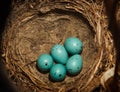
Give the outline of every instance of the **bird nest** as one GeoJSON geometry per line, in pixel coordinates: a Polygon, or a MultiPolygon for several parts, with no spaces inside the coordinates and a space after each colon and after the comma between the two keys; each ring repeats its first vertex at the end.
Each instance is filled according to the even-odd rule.
{"type": "Polygon", "coordinates": [[[100,80],[104,72],[114,66],[114,58],[115,54],[114,50],[112,37],[111,33],[107,29],[108,24],[106,15],[105,15],[103,2],[97,2],[90,0],[40,0],[32,1],[27,0],[23,2],[19,1],[13,3],[13,8],[7,22],[5,30],[2,36],[2,54],[3,60],[9,73],[9,77],[18,88],[22,92],[90,92],[100,88],[102,91],[100,80]],[[83,50],[82,54],[83,62],[83,66],[82,70],[78,75],[73,77],[67,76],[64,81],[60,82],[53,82],[48,79],[49,73],[45,74],[39,72],[36,66],[36,61],[39,55],[43,53],[49,53],[52,46],[58,43],[63,44],[63,43],[67,37],[74,37],[72,36],[80,38],[83,43],[83,50]]]}

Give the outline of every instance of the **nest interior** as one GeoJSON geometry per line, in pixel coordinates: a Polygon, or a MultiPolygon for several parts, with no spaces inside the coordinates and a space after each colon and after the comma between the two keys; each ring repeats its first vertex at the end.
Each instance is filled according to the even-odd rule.
{"type": "Polygon", "coordinates": [[[84,92],[88,92],[87,90],[91,91],[100,85],[100,78],[103,72],[114,65],[113,58],[114,60],[114,54],[112,38],[111,34],[107,30],[107,24],[105,15],[103,13],[103,4],[98,4],[95,2],[89,2],[85,0],[80,0],[72,1],[66,0],[56,1],[50,1],[45,0],[39,2],[39,4],[34,2],[27,2],[18,6],[16,5],[13,9],[7,23],[6,29],[2,36],[3,37],[2,44],[2,56],[10,77],[15,85],[17,85],[18,89],[25,92],[55,92],[59,91],[60,92],[70,91],[76,92],[80,91],[84,92]],[[49,80],[49,74],[44,74],[38,71],[36,65],[36,61],[39,55],[43,53],[49,53],[52,46],[56,44],[63,44],[66,38],[72,36],[77,37],[81,39],[84,45],[82,54],[83,60],[83,68],[80,74],[74,77],[66,76],[65,80],[61,82],[53,82],[49,80]]]}

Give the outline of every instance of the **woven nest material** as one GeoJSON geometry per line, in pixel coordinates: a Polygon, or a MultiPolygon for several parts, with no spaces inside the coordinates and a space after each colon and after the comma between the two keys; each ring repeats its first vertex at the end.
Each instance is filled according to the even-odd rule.
{"type": "Polygon", "coordinates": [[[91,0],[46,0],[30,1],[26,0],[25,2],[19,4],[15,3],[10,16],[7,23],[6,28],[3,34],[2,47],[2,56],[10,77],[14,83],[18,88],[22,92],[90,92],[101,86],[100,79],[103,73],[110,68],[114,66],[114,58],[115,54],[112,37],[111,33],[107,29],[107,18],[104,11],[104,7],[103,2],[94,2],[91,0]],[[36,66],[36,61],[39,55],[43,53],[49,53],[52,46],[58,43],[63,44],[66,38],[71,36],[77,37],[82,40],[84,46],[82,54],[83,60],[83,68],[80,74],[76,76],[72,77],[67,76],[65,80],[61,82],[53,82],[49,80],[48,75],[50,74],[43,74],[39,72],[36,66]]]}

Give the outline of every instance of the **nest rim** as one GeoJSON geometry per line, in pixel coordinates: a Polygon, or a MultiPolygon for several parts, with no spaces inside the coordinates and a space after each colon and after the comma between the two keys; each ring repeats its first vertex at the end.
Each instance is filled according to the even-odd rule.
{"type": "MultiPolygon", "coordinates": [[[[101,24],[101,21],[105,20],[106,21],[105,19],[101,19],[101,17],[97,13],[95,16],[98,16],[95,18],[96,20],[93,20],[91,21],[91,18],[93,18],[94,19],[94,16],[92,17],[90,16],[88,17],[88,15],[86,14],[86,11],[88,11],[88,10],[90,11],[88,8],[86,9],[86,7],[83,6],[82,7],[84,7],[84,9],[86,9],[86,11],[83,11],[83,8],[82,9],[80,7],[77,7],[80,4],[81,5],[81,4],[89,5],[89,7],[92,7],[94,9],[95,8],[97,10],[100,6],[99,5],[97,6],[96,3],[90,3],[83,0],[83,1],[79,2],[76,1],[77,2],[73,1],[73,2],[71,2],[69,1],[69,2],[66,2],[64,1],[65,2],[65,6],[61,5],[61,3],[63,3],[63,2],[58,2],[55,4],[54,5],[52,3],[48,3],[46,5],[44,4],[44,6],[43,7],[38,8],[39,6],[36,8],[40,10],[37,10],[39,12],[40,15],[42,13],[43,14],[49,13],[51,10],[54,11],[55,9],[61,9],[61,10],[69,11],[70,10],[71,11],[71,10],[77,12],[81,14],[86,18],[87,21],[90,22],[88,23],[90,26],[92,26],[93,29],[93,31],[92,31],[95,35],[94,41],[96,45],[98,50],[98,52],[97,54],[96,57],[97,57],[94,62],[95,62],[92,68],[92,70],[91,70],[92,72],[91,72],[91,75],[89,76],[89,79],[87,81],[86,85],[83,86],[82,88],[80,86],[78,86],[80,83],[75,83],[77,85],[69,84],[69,81],[68,81],[68,85],[67,86],[62,84],[64,84],[64,82],[61,82],[60,85],[63,85],[63,86],[61,86],[54,90],[54,91],[58,91],[59,88],[59,92],[62,92],[65,91],[67,89],[68,92],[69,90],[87,90],[87,89],[90,89],[88,86],[89,85],[92,83],[91,81],[95,82],[93,80],[93,77],[96,76],[96,74],[99,69],[100,66],[103,61],[102,60],[104,59],[104,57],[106,57],[107,56],[107,58],[109,57],[107,55],[104,55],[104,50],[108,50],[107,48],[109,43],[109,39],[111,41],[112,37],[111,37],[111,34],[108,32],[105,31],[105,32],[102,32],[103,29],[104,29],[103,24],[101,24]],[[107,38],[107,41],[108,43],[105,43],[103,39],[106,39],[107,38]],[[105,33],[107,35],[106,38],[103,33],[105,33]],[[47,6],[50,5],[49,10],[48,7],[45,7],[47,6]],[[58,6],[55,5],[58,4],[58,6]],[[52,8],[51,5],[53,5],[52,8]],[[93,5],[93,6],[90,6],[90,5],[93,5]],[[47,10],[47,11],[44,11],[44,10],[47,10]],[[104,43],[105,45],[102,44],[104,43]],[[60,3],[60,5],[58,3],[60,3]],[[101,28],[102,26],[103,28],[101,28]],[[69,3],[69,6],[68,3],[69,3]],[[93,70],[95,70],[93,71],[93,70]],[[51,8],[50,7],[51,7],[51,8]],[[63,8],[64,7],[64,8],[63,8]],[[47,9],[46,9],[47,8],[47,9]],[[94,21],[94,22],[93,22],[94,21]],[[97,23],[97,24],[96,24],[97,23]],[[94,25],[94,26],[93,26],[94,25]],[[102,62],[101,61],[102,61],[102,62]],[[72,85],[73,85],[73,86],[72,85]],[[76,86],[76,87],[75,87],[76,86]],[[70,87],[70,88],[69,88],[70,87]]],[[[28,78],[29,78],[32,83],[34,84],[30,86],[34,86],[34,85],[38,88],[40,87],[38,85],[39,83],[36,82],[36,80],[35,80],[37,78],[33,77],[30,73],[26,74],[26,72],[24,72],[23,68],[21,66],[19,66],[19,63],[17,64],[17,63],[13,63],[13,65],[14,67],[19,66],[20,69],[23,71],[24,75],[28,78]],[[31,78],[30,76],[32,76],[31,78]],[[15,66],[15,65],[17,65],[15,66]]],[[[4,34],[5,35],[5,38],[3,38],[3,44],[4,44],[2,48],[3,48],[3,52],[4,54],[3,54],[3,58],[5,58],[6,59],[5,61],[6,64],[9,64],[9,60],[7,59],[8,58],[8,51],[6,51],[6,48],[4,47],[4,45],[9,44],[7,43],[8,41],[7,42],[5,41],[6,36],[9,34],[6,35],[6,33],[4,34]],[[6,42],[6,43],[5,42],[6,42]]],[[[56,84],[59,84],[59,83],[55,83],[52,85],[48,86],[48,84],[46,84],[42,81],[38,79],[37,80],[40,81],[43,84],[41,85],[40,89],[42,89],[42,90],[47,90],[48,91],[48,90],[52,90],[53,86],[56,86],[56,85],[59,86],[59,85],[56,84]]],[[[30,14],[30,16],[29,16],[23,20],[23,23],[32,18],[34,18],[33,16],[31,16],[32,14],[30,14]]],[[[113,65],[113,62],[112,63],[110,63],[110,65],[106,67],[108,68],[111,67],[113,65]]],[[[13,28],[16,26],[18,26],[19,21],[18,23],[16,23],[16,25],[15,24],[13,28]]],[[[10,77],[11,75],[14,75],[14,72],[12,71],[12,72],[10,71],[12,74],[10,74],[10,77]]],[[[108,62],[111,62],[114,59],[112,58],[112,60],[108,60],[108,62]]],[[[114,49],[112,47],[109,49],[109,51],[111,51],[111,49],[114,49]]],[[[77,78],[77,81],[79,81],[79,76],[77,76],[78,78],[77,78]]],[[[103,74],[102,73],[99,75],[99,78],[103,74]]],[[[29,67],[30,68],[30,71],[33,71],[31,70],[33,68],[29,67]]],[[[93,11],[91,10],[92,12],[91,12],[91,15],[93,14],[93,11]]],[[[96,78],[97,81],[101,82],[98,80],[98,78],[96,78]]],[[[113,47],[113,43],[110,42],[113,47]]],[[[11,33],[11,35],[15,33],[11,33]]],[[[34,63],[34,62],[30,62],[30,63],[34,63]]],[[[73,79],[73,83],[74,83],[74,79],[73,79]]],[[[100,13],[102,10],[99,11],[100,13]]],[[[35,13],[36,13],[36,10],[35,10],[35,13]]],[[[110,52],[110,55],[111,55],[111,52],[110,52]]],[[[93,88],[95,85],[93,85],[93,88]]],[[[22,57],[21,55],[20,57],[22,57]]],[[[102,8],[104,8],[102,7],[102,8]]],[[[25,16],[27,16],[25,15],[25,16]]],[[[106,27],[106,25],[105,26],[106,27]]],[[[13,31],[13,32],[15,32],[13,31]]],[[[98,84],[100,84],[98,83],[98,84]]],[[[32,5],[32,4],[31,4],[32,5]]],[[[34,6],[33,6],[34,7],[34,6]]],[[[20,25],[21,26],[21,25],[20,25]]],[[[10,30],[10,29],[9,29],[10,30]]],[[[18,51],[19,52],[19,51],[18,51]]],[[[19,54],[20,54],[20,53],[19,54]]],[[[22,55],[22,54],[21,54],[22,55]]],[[[11,56],[12,57],[12,56],[11,56]]],[[[22,58],[21,58],[22,59],[22,58]]],[[[8,66],[9,67],[9,66],[8,66]]],[[[105,70],[104,70],[105,71],[105,70]]],[[[23,79],[24,80],[24,79],[23,79]]],[[[98,86],[98,85],[97,86],[98,86]]]]}

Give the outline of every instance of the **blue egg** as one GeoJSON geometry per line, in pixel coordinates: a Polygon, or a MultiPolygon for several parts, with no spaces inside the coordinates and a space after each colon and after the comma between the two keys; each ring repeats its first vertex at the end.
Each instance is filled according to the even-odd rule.
{"type": "Polygon", "coordinates": [[[66,64],[66,69],[69,75],[76,75],[81,71],[83,63],[82,61],[82,57],[80,55],[76,54],[76,55],[71,56],[68,60],[66,64]]]}
{"type": "Polygon", "coordinates": [[[63,81],[65,79],[66,75],[66,69],[64,65],[60,64],[56,64],[51,68],[50,73],[50,78],[54,81],[58,82],[59,81],[63,81]]]}
{"type": "Polygon", "coordinates": [[[37,61],[37,65],[40,70],[41,71],[46,72],[50,70],[53,65],[53,58],[48,54],[43,54],[39,56],[37,61]]]}
{"type": "Polygon", "coordinates": [[[80,39],[79,39],[75,37],[70,37],[66,39],[64,43],[65,49],[66,49],[68,53],[73,55],[76,54],[81,53],[83,46],[83,45],[80,39]]]}
{"type": "Polygon", "coordinates": [[[51,55],[56,62],[62,64],[66,64],[66,63],[68,59],[68,54],[66,50],[63,45],[57,44],[53,46],[51,50],[51,55]]]}

